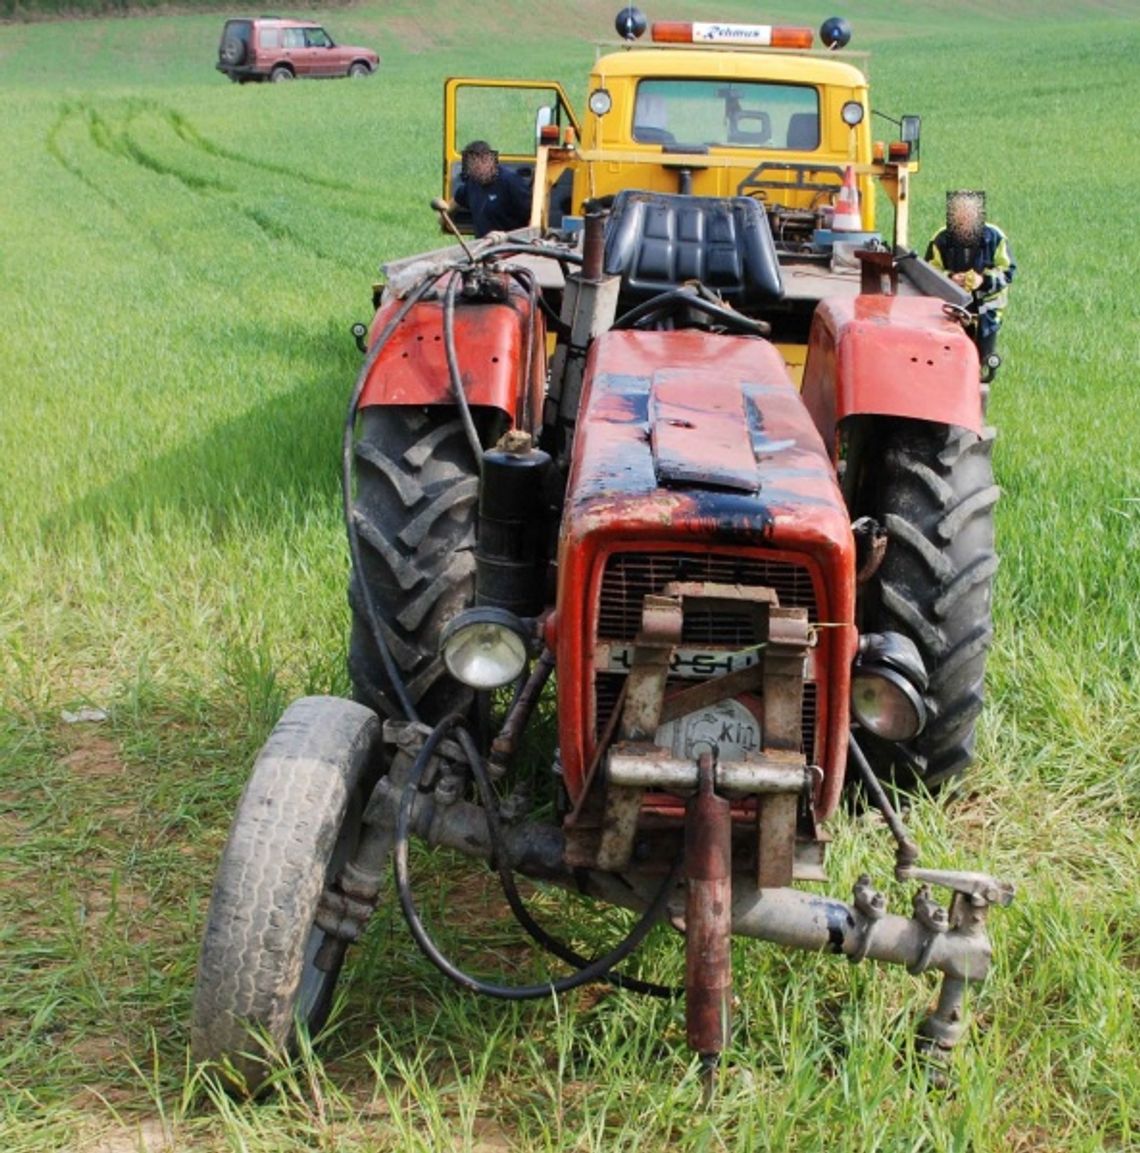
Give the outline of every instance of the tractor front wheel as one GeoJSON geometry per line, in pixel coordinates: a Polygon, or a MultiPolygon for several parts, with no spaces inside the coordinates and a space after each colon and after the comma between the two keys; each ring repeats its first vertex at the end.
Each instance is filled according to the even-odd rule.
{"type": "Polygon", "coordinates": [[[359,843],[362,813],[381,766],[381,729],[376,715],[358,703],[331,697],[307,697],[293,703],[281,717],[258,757],[238,807],[221,860],[210,903],[193,998],[190,1046],[195,1062],[210,1062],[235,1093],[256,1094],[271,1069],[273,1057],[291,1047],[297,1022],[316,1033],[327,1019],[344,956],[343,942],[331,942],[315,921],[322,892],[335,882],[359,843]]]}
{"type": "Polygon", "coordinates": [[[883,561],[866,588],[860,615],[863,632],[898,631],[910,637],[918,647],[929,677],[926,728],[916,739],[900,747],[863,734],[860,741],[878,775],[908,788],[919,781],[932,790],[958,779],[972,760],[977,720],[982,708],[985,664],[992,639],[992,583],[998,564],[994,543],[993,511],[999,495],[992,469],[993,429],[986,429],[981,436],[962,428],[898,420],[863,445],[873,458],[863,469],[861,512],[871,514],[886,531],[888,542],[883,561]]]}

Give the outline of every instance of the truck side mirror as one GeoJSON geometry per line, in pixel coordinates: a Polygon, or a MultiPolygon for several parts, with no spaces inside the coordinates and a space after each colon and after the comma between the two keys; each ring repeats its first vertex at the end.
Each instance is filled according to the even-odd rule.
{"type": "Polygon", "coordinates": [[[915,160],[919,158],[921,126],[921,117],[916,115],[903,115],[900,120],[900,140],[910,145],[909,152],[911,158],[915,160]]]}

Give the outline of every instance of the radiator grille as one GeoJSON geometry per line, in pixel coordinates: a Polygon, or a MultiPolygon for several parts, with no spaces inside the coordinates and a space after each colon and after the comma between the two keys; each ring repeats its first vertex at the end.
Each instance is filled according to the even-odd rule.
{"type": "MultiPolygon", "coordinates": [[[[663,553],[614,554],[608,560],[602,583],[597,634],[599,640],[632,640],[640,629],[643,598],[650,593],[660,594],[667,584],[676,581],[708,582],[772,588],[776,591],[781,607],[806,608],[810,623],[819,622],[811,574],[805,567],[781,560],[750,558],[711,554],[663,553]]],[[[729,630],[724,643],[736,643],[740,638],[730,631],[735,627],[725,614],[708,613],[709,618],[702,627],[698,622],[704,614],[693,614],[693,623],[686,617],[686,641],[703,639],[712,644],[717,630],[729,630]],[[711,635],[689,637],[688,632],[706,627],[711,635]]]]}
{"type": "MultiPolygon", "coordinates": [[[[599,607],[597,640],[611,642],[632,642],[640,628],[643,600],[648,593],[662,593],[666,585],[675,581],[702,582],[773,588],[782,607],[804,608],[810,622],[818,622],[819,617],[811,575],[807,567],[783,560],[698,553],[662,553],[615,554],[609,558],[603,578],[599,607]]],[[[751,619],[747,612],[703,606],[686,612],[682,637],[684,644],[747,647],[760,641],[752,632],[751,619]]],[[[622,673],[600,672],[595,673],[596,722],[599,739],[612,714],[625,677],[622,673]]],[[[814,759],[818,686],[808,681],[804,687],[802,726],[804,752],[810,764],[814,759]]],[[[670,678],[669,688],[687,683],[670,678]]]]}

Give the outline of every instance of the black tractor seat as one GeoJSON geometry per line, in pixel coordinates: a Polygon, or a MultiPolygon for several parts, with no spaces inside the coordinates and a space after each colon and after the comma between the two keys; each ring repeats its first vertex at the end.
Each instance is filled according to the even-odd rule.
{"type": "Polygon", "coordinates": [[[690,281],[699,281],[740,311],[750,311],[783,298],[784,290],[782,276],[765,211],[759,202],[749,197],[707,197],[624,189],[614,199],[605,230],[604,269],[607,275],[620,275],[623,307],[637,304],[690,281]]]}

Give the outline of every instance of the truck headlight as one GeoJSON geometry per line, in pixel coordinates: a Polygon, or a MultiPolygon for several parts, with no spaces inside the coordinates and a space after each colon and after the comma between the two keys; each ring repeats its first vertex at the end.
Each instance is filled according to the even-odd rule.
{"type": "Polygon", "coordinates": [[[853,716],[863,728],[882,739],[894,742],[909,741],[921,733],[927,719],[923,696],[928,680],[921,656],[912,640],[898,633],[865,634],[860,640],[859,652],[852,672],[851,707],[853,716]]]}
{"type": "Polygon", "coordinates": [[[440,650],[449,673],[458,681],[478,690],[491,690],[513,683],[521,674],[526,665],[529,643],[529,635],[523,622],[511,612],[491,607],[477,607],[461,613],[448,624],[441,635],[440,650]]]}

